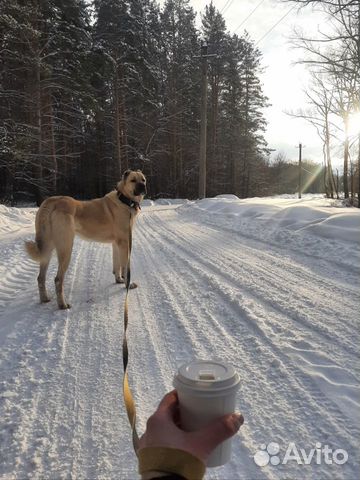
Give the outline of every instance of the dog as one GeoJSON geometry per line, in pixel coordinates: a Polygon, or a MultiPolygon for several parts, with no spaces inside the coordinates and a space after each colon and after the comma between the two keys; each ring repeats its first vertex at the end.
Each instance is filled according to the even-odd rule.
{"type": "MultiPolygon", "coordinates": [[[[141,171],[126,170],[114,190],[103,197],[87,201],[80,201],[68,196],[55,196],[47,198],[41,205],[36,215],[35,224],[36,229],[35,242],[31,241],[25,242],[25,247],[29,256],[40,264],[39,274],[37,279],[40,299],[41,303],[50,302],[45,283],[48,266],[54,249],[56,249],[58,261],[58,268],[55,283],[57,301],[59,309],[67,309],[71,307],[64,298],[64,277],[70,262],[75,234],[85,239],[105,243],[112,243],[113,253],[113,271],[116,283],[124,283],[126,278],[129,249],[129,236],[133,228],[134,222],[140,210],[140,204],[146,192],[146,178],[141,171]]],[[[137,284],[132,283],[129,288],[136,288],[137,284]]]]}

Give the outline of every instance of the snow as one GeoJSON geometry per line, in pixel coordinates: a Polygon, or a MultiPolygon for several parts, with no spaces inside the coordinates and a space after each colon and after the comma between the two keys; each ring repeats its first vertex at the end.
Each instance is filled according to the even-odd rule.
{"type": "MultiPolygon", "coordinates": [[[[360,212],[319,196],[307,195],[300,200],[292,196],[240,200],[231,194],[194,202],[177,199],[162,199],[144,204],[134,232],[133,279],[139,283],[139,288],[130,292],[130,381],[134,391],[138,410],[138,428],[141,432],[162,395],[171,388],[173,374],[181,364],[193,358],[219,358],[234,365],[242,378],[236,408],[244,413],[245,423],[233,442],[234,457],[226,466],[207,470],[206,479],[228,480],[277,479],[356,479],[359,463],[359,330],[358,319],[360,262],[359,255],[360,212]],[[257,466],[253,458],[262,445],[277,442],[282,456],[291,441],[307,452],[318,443],[347,451],[349,458],[345,464],[298,465],[294,460],[282,465],[257,466]]],[[[64,287],[73,309],[58,312],[54,299],[49,304],[39,305],[36,282],[37,265],[26,257],[22,241],[33,237],[35,209],[0,206],[0,346],[1,350],[0,417],[0,475],[4,478],[137,478],[135,457],[121,393],[122,369],[121,342],[124,289],[112,281],[111,246],[76,240],[64,287]]],[[[48,284],[52,297],[56,263],[54,258],[49,269],[48,284]]]]}
{"type": "Polygon", "coordinates": [[[0,204],[0,234],[13,233],[19,231],[24,227],[32,225],[34,221],[34,215],[35,209],[23,208],[8,207],[0,204]]]}
{"type": "Polygon", "coordinates": [[[275,229],[284,228],[294,230],[306,229],[313,234],[330,238],[338,238],[345,241],[360,242],[360,216],[358,211],[340,206],[340,201],[336,206],[336,201],[327,199],[322,196],[305,195],[301,200],[289,195],[277,197],[254,198],[242,200],[233,195],[220,195],[214,198],[205,199],[197,203],[197,207],[208,212],[235,216],[244,219],[244,217],[268,220],[275,229]]]}
{"type": "Polygon", "coordinates": [[[152,206],[154,205],[154,201],[150,199],[145,199],[142,203],[142,207],[147,206],[152,206]]]}
{"type": "Polygon", "coordinates": [[[162,198],[158,198],[154,203],[154,204],[159,205],[178,205],[189,202],[185,199],[174,199],[162,198]]]}

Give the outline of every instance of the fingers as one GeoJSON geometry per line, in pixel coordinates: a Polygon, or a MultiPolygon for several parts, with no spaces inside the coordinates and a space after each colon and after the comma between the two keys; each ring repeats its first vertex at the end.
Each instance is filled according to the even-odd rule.
{"type": "Polygon", "coordinates": [[[146,430],[139,443],[139,448],[144,448],[147,446],[157,444],[161,446],[162,444],[166,445],[174,433],[174,430],[179,430],[175,422],[175,418],[178,411],[178,399],[176,391],[174,390],[164,396],[157,409],[148,419],[146,425],[146,430]]]}
{"type": "Polygon", "coordinates": [[[173,390],[165,395],[161,401],[158,407],[157,412],[165,413],[166,414],[170,416],[174,415],[178,408],[178,398],[176,390],[173,390]]]}
{"type": "Polygon", "coordinates": [[[206,443],[207,447],[212,450],[218,445],[225,440],[233,436],[239,429],[244,422],[244,418],[241,414],[233,413],[234,414],[229,414],[219,418],[212,422],[208,425],[197,432],[200,440],[206,443]]]}
{"type": "Polygon", "coordinates": [[[157,430],[160,424],[163,426],[168,425],[175,424],[175,418],[178,411],[178,398],[175,389],[165,395],[161,401],[156,411],[148,418],[147,423],[147,432],[153,432],[157,430]]]}

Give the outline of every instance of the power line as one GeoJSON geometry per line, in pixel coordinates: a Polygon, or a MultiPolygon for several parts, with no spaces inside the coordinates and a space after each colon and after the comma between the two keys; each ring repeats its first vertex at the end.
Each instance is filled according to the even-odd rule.
{"type": "Polygon", "coordinates": [[[252,15],[261,5],[265,0],[261,0],[258,4],[251,12],[238,26],[234,31],[234,33],[249,19],[252,15]]]}
{"type": "Polygon", "coordinates": [[[296,6],[293,6],[268,30],[256,43],[255,46],[257,46],[272,30],[283,21],[286,17],[295,7],[296,6]]]}
{"type": "Polygon", "coordinates": [[[222,14],[226,12],[226,10],[230,7],[234,0],[228,0],[226,4],[224,6],[220,12],[222,14]]]}

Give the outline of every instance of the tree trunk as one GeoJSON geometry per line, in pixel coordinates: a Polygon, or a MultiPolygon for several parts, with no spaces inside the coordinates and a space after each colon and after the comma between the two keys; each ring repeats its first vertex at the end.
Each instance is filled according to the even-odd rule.
{"type": "Polygon", "coordinates": [[[34,163],[33,167],[34,175],[34,191],[37,205],[39,206],[43,200],[42,188],[43,178],[43,171],[42,164],[43,160],[42,137],[42,130],[41,107],[41,82],[40,63],[40,59],[38,56],[35,60],[35,96],[36,100],[35,105],[35,123],[37,131],[37,158],[34,163]]]}
{"type": "MultiPolygon", "coordinates": [[[[56,148],[54,130],[54,125],[53,106],[51,101],[50,106],[50,115],[49,119],[50,125],[50,135],[51,153],[52,165],[53,169],[52,182],[52,191],[54,195],[57,193],[57,184],[58,170],[58,166],[56,152],[56,148]]],[[[50,97],[50,102],[51,100],[51,95],[50,97]]]]}
{"type": "Polygon", "coordinates": [[[345,142],[344,143],[344,168],[343,177],[344,193],[344,197],[349,199],[348,171],[349,153],[349,143],[348,122],[348,114],[346,113],[344,117],[345,142]]]}
{"type": "Polygon", "coordinates": [[[358,208],[360,208],[360,132],[358,135],[358,171],[358,208]]]}
{"type": "Polygon", "coordinates": [[[42,140],[43,148],[42,146],[43,160],[43,168],[45,168],[50,179],[44,186],[48,194],[52,195],[56,194],[58,168],[57,163],[54,130],[54,121],[52,99],[50,87],[44,88],[42,90],[43,99],[41,103],[43,107],[42,117],[43,121],[42,130],[42,140]]]}
{"type": "Polygon", "coordinates": [[[120,89],[119,93],[120,101],[120,122],[121,142],[121,146],[122,166],[125,171],[129,168],[128,147],[128,140],[127,133],[128,129],[127,120],[127,116],[125,96],[125,80],[124,69],[122,68],[120,76],[120,89]]]}
{"type": "Polygon", "coordinates": [[[331,158],[330,141],[330,134],[328,122],[328,118],[326,115],[325,122],[325,139],[326,149],[327,167],[327,171],[329,183],[327,184],[329,185],[330,193],[331,198],[334,198],[335,186],[335,182],[333,174],[331,158]]]}
{"type": "Polygon", "coordinates": [[[323,153],[324,173],[324,178],[323,178],[326,196],[328,198],[332,197],[331,196],[329,182],[328,170],[327,163],[326,144],[326,142],[324,142],[323,145],[323,153]]]}
{"type": "Polygon", "coordinates": [[[218,165],[217,152],[217,134],[218,114],[219,92],[219,75],[215,73],[212,84],[212,119],[211,124],[212,128],[211,135],[211,158],[210,167],[211,175],[209,175],[209,189],[213,194],[217,193],[218,186],[217,181],[219,177],[217,165],[218,165]]]}
{"type": "Polygon", "coordinates": [[[119,68],[115,67],[114,80],[114,111],[115,115],[114,128],[114,133],[116,149],[116,157],[118,174],[118,178],[121,178],[122,172],[121,144],[120,120],[120,110],[119,101],[120,103],[119,94],[119,86],[118,69],[119,68]]]}
{"type": "Polygon", "coordinates": [[[182,114],[181,113],[179,122],[180,122],[179,148],[178,155],[178,177],[177,192],[176,196],[180,199],[183,195],[184,183],[184,176],[183,155],[183,147],[182,143],[183,133],[183,124],[182,119],[183,121],[182,114]]]}
{"type": "Polygon", "coordinates": [[[354,190],[355,184],[354,167],[353,162],[350,162],[350,184],[351,192],[350,197],[351,195],[351,203],[353,206],[354,202],[355,195],[354,190]]]}

